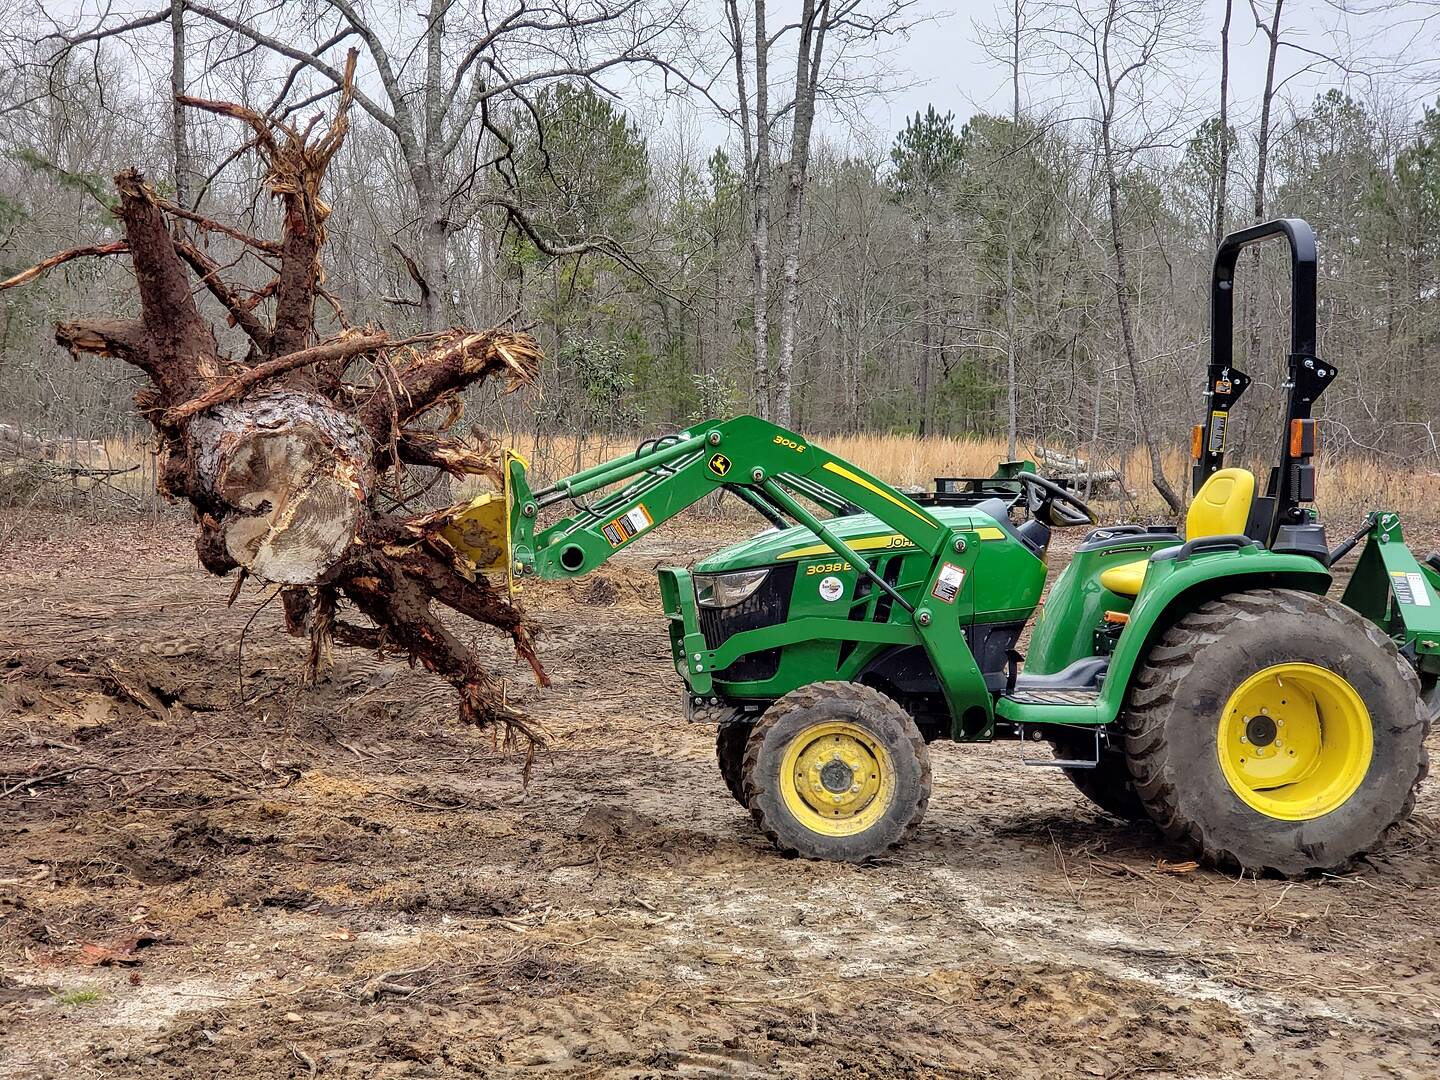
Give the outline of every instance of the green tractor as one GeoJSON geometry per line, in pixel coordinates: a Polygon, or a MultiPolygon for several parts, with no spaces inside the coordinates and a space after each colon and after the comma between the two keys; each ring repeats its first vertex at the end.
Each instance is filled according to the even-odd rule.
{"type": "Polygon", "coordinates": [[[1053,753],[1024,763],[1059,767],[1102,809],[1126,819],[1148,820],[1213,863],[1290,875],[1340,867],[1374,847],[1409,813],[1428,764],[1425,743],[1440,665],[1440,557],[1421,565],[1403,543],[1396,513],[1373,511],[1352,537],[1331,550],[1313,509],[1316,432],[1310,409],[1337,372],[1315,355],[1316,252],[1312,230],[1292,218],[1229,235],[1215,257],[1205,419],[1193,438],[1193,492],[1184,529],[1107,524],[1067,486],[1039,476],[1029,462],[1004,464],[992,478],[939,478],[933,492],[908,496],[798,435],[751,416],[699,424],[533,492],[518,456],[508,459],[505,491],[480,498],[451,525],[450,539],[479,569],[556,579],[580,576],[718,488],[731,492],[768,521],[772,528],[685,568],[660,570],[661,595],[689,719],[718,725],[717,752],[724,783],[779,849],[814,858],[860,861],[903,841],[920,824],[933,788],[927,744],[935,740],[1048,742],[1053,753]],[[1223,465],[1228,417],[1250,380],[1232,365],[1232,278],[1241,249],[1275,235],[1290,242],[1293,328],[1280,455],[1262,494],[1252,473],[1223,465]],[[1053,528],[1089,528],[1039,613],[1053,528]],[[1366,541],[1341,598],[1330,597],[1333,564],[1366,541]],[[547,507],[567,504],[569,515],[541,526],[547,507]],[[1016,649],[1034,619],[1024,662],[1016,649]]]}

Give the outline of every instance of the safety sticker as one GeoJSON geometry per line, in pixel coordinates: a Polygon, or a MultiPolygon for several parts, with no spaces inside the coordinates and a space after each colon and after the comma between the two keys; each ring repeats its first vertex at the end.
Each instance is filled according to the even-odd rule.
{"type": "Polygon", "coordinates": [[[1412,572],[1392,572],[1392,585],[1396,598],[1400,603],[1418,606],[1431,606],[1430,595],[1423,574],[1412,572]]]}
{"type": "Polygon", "coordinates": [[[1214,410],[1211,414],[1211,426],[1208,452],[1212,454],[1224,452],[1226,428],[1228,420],[1228,411],[1214,410]]]}
{"type": "Polygon", "coordinates": [[[948,604],[955,602],[963,585],[965,577],[965,570],[955,564],[945,563],[939,573],[932,591],[932,595],[939,600],[948,604]]]}
{"type": "Polygon", "coordinates": [[[628,542],[653,524],[653,519],[642,503],[603,526],[602,532],[611,546],[617,548],[628,542]]]}
{"type": "Polygon", "coordinates": [[[819,582],[819,593],[822,599],[828,602],[838,601],[844,593],[844,585],[840,578],[833,576],[827,576],[819,582]]]}

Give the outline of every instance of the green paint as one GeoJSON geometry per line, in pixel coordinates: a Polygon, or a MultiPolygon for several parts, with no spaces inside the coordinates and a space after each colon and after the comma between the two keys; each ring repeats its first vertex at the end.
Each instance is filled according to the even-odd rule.
{"type": "MultiPolygon", "coordinates": [[[[1332,584],[1329,572],[1309,556],[1276,554],[1259,546],[1152,560],[1138,598],[1115,595],[1098,584],[1103,570],[1177,546],[1175,539],[1152,535],[1079,551],[1055,583],[1031,635],[1026,670],[1047,675],[1094,654],[1107,610],[1128,613],[1129,621],[1114,642],[1109,671],[1093,705],[1023,705],[989,688],[965,636],[979,640],[990,624],[1022,624],[1034,615],[1044,586],[1046,565],[1023,545],[1008,525],[973,507],[921,507],[897,490],[790,431],[744,416],[698,424],[668,441],[582,471],[539,492],[531,492],[522,461],[509,462],[510,522],[516,575],[558,579],[583,575],[726,483],[746,485],[799,525],[766,531],[697,561],[694,574],[711,575],[762,568],[793,575],[782,620],[707,643],[691,571],[673,567],[660,570],[660,591],[676,670],[692,695],[737,704],[763,705],[818,680],[856,680],[891,650],[919,647],[930,662],[951,738],[989,740],[997,718],[1024,723],[1107,724],[1116,720],[1134,671],[1163,629],[1208,599],[1229,592],[1265,587],[1294,588],[1324,594],[1332,584]],[[774,659],[763,678],[726,677],[738,662],[762,654],[774,659]],[[540,510],[563,503],[573,510],[536,532],[540,510]],[[831,508],[852,504],[863,512],[826,518],[813,512],[805,502],[831,508]],[[963,574],[958,591],[943,585],[963,574]]],[[[1395,514],[1380,514],[1344,599],[1440,672],[1440,573],[1418,564],[1403,543],[1395,514]],[[1396,574],[1419,574],[1430,603],[1400,603],[1389,584],[1396,574]]],[[[1001,467],[1000,478],[1032,465],[1015,462],[1001,467]]]]}

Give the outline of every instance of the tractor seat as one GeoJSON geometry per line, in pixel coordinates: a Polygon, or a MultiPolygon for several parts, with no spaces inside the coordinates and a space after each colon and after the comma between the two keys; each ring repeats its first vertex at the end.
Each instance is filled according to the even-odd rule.
{"type": "MultiPolygon", "coordinates": [[[[1208,478],[1192,501],[1186,516],[1186,540],[1192,540],[1212,536],[1244,534],[1256,490],[1256,479],[1250,471],[1238,468],[1218,470],[1208,478]]],[[[1134,597],[1140,591],[1148,566],[1148,559],[1113,566],[1101,573],[1100,584],[1114,594],[1134,597]]]]}

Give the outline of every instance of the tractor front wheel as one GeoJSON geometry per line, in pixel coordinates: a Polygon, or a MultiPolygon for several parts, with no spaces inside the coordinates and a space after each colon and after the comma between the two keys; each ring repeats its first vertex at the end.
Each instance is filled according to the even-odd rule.
{"type": "Polygon", "coordinates": [[[1132,680],[1122,721],[1135,792],[1168,837],[1189,843],[1212,863],[1290,876],[1345,867],[1351,860],[1379,846],[1390,828],[1409,816],[1428,763],[1424,742],[1431,717],[1415,674],[1391,640],[1366,619],[1338,602],[1308,593],[1272,589],[1233,594],[1202,605],[1164,633],[1132,680]]]}
{"type": "Polygon", "coordinates": [[[913,719],[896,702],[873,688],[846,682],[826,682],[809,685],[780,698],[767,710],[750,735],[744,757],[745,800],[758,826],[779,849],[805,857],[854,862],[879,854],[908,837],[921,823],[931,791],[931,771],[926,744],[913,719]]]}

